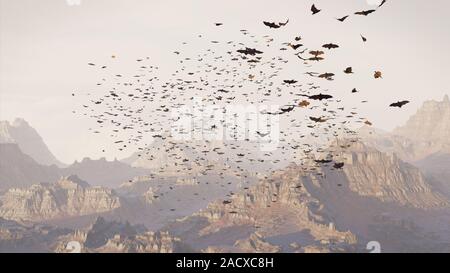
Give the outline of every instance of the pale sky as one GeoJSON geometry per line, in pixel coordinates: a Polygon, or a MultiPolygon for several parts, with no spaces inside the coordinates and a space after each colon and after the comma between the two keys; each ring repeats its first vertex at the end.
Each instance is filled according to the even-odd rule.
{"type": "MultiPolygon", "coordinates": [[[[90,134],[88,130],[93,121],[72,115],[72,111],[77,101],[69,95],[75,91],[92,89],[98,79],[87,66],[88,62],[102,62],[109,59],[112,54],[117,56],[116,67],[118,71],[133,73],[135,59],[147,56],[165,72],[169,73],[176,68],[173,51],[178,50],[184,40],[193,48],[205,46],[196,38],[199,33],[211,40],[217,39],[230,40],[239,35],[239,29],[246,29],[258,35],[268,34],[283,37],[283,33],[270,30],[262,24],[263,20],[284,21],[287,17],[291,21],[285,28],[291,34],[295,32],[314,43],[335,42],[345,45],[338,56],[330,63],[323,67],[339,71],[349,65],[368,75],[349,82],[341,81],[329,85],[334,88],[351,89],[356,83],[363,92],[358,97],[346,99],[370,100],[362,111],[378,128],[389,130],[405,122],[425,100],[433,99],[440,100],[450,92],[448,76],[450,72],[450,15],[450,2],[446,0],[425,1],[421,0],[389,0],[385,6],[374,14],[363,18],[352,18],[342,24],[333,19],[353,12],[371,8],[370,3],[376,0],[322,0],[312,1],[290,0],[277,1],[249,0],[228,0],[224,1],[202,0],[184,0],[180,1],[162,0],[81,0],[80,6],[69,6],[65,0],[0,0],[0,120],[11,120],[18,116],[26,119],[40,134],[56,157],[66,163],[88,156],[94,158],[101,157],[98,146],[108,140],[107,136],[90,134]],[[400,111],[386,107],[392,102],[401,99],[409,99],[412,103],[400,111]],[[371,76],[375,70],[383,70],[384,80],[374,82],[371,76]],[[309,10],[312,3],[324,10],[319,15],[311,16],[309,10]],[[364,46],[360,41],[360,32],[370,40],[364,46]],[[220,29],[214,26],[215,21],[225,23],[220,29]]],[[[107,154],[108,158],[126,156],[118,154],[107,154]]]]}

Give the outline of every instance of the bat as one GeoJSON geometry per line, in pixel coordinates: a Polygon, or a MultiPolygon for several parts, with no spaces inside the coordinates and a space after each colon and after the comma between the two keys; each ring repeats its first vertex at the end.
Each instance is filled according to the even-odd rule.
{"type": "Polygon", "coordinates": [[[320,78],[324,78],[328,80],[332,80],[332,77],[336,75],[333,73],[325,73],[318,76],[320,78]]]}
{"type": "Polygon", "coordinates": [[[325,44],[321,47],[323,47],[330,50],[332,49],[339,48],[339,45],[331,43],[327,44],[325,44]]]}
{"type": "Polygon", "coordinates": [[[318,123],[322,123],[327,121],[327,119],[324,119],[320,117],[321,118],[311,117],[310,116],[310,120],[311,120],[318,123]]]}
{"type": "Polygon", "coordinates": [[[322,51],[310,51],[309,53],[312,55],[317,56],[322,55],[325,53],[322,51]]]}
{"type": "Polygon", "coordinates": [[[263,24],[269,27],[269,28],[273,28],[277,29],[288,24],[289,23],[289,19],[287,19],[287,21],[283,23],[282,22],[278,23],[272,22],[263,21],[263,24]]]}
{"type": "Polygon", "coordinates": [[[363,42],[367,42],[367,38],[362,35],[360,35],[363,41],[363,42]]]}
{"type": "Polygon", "coordinates": [[[399,101],[395,103],[390,104],[390,107],[397,107],[401,108],[405,105],[411,102],[406,100],[405,100],[403,101],[399,101]]]}
{"type": "Polygon", "coordinates": [[[363,11],[357,12],[355,12],[355,15],[360,15],[367,16],[372,13],[376,11],[377,10],[372,9],[370,10],[363,11]]]}
{"type": "Polygon", "coordinates": [[[257,54],[262,54],[263,52],[253,48],[249,48],[247,47],[244,49],[237,50],[238,53],[243,53],[241,54],[255,56],[257,54]]]}
{"type": "Polygon", "coordinates": [[[310,105],[310,102],[309,102],[305,100],[304,100],[300,102],[299,105],[301,107],[306,107],[310,105]]]}
{"type": "Polygon", "coordinates": [[[352,74],[353,72],[353,71],[352,67],[347,67],[344,71],[344,73],[348,74],[352,74]]]}
{"type": "Polygon", "coordinates": [[[322,10],[320,10],[313,4],[311,8],[312,14],[313,15],[314,15],[320,12],[322,10]]]}
{"type": "Polygon", "coordinates": [[[294,84],[298,82],[299,81],[293,80],[284,80],[284,83],[289,84],[294,84]]]}
{"type": "Polygon", "coordinates": [[[320,100],[320,101],[322,100],[329,99],[333,98],[333,96],[325,94],[321,94],[321,93],[317,95],[313,95],[309,96],[307,95],[302,95],[305,96],[313,100],[320,100]]]}
{"type": "Polygon", "coordinates": [[[277,23],[263,21],[263,24],[269,27],[270,28],[276,28],[274,29],[280,28],[280,25],[276,24],[277,23]]]}
{"type": "Polygon", "coordinates": [[[344,22],[349,16],[348,15],[341,18],[336,19],[341,22],[344,22]]]}

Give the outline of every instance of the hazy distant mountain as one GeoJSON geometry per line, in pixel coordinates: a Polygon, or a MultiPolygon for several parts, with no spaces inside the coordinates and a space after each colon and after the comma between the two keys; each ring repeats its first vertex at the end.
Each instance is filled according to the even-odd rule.
{"type": "Polygon", "coordinates": [[[426,101],[416,114],[411,117],[404,126],[400,126],[393,131],[393,135],[399,135],[413,140],[443,146],[441,147],[450,148],[450,100],[447,94],[442,101],[426,101]]]}
{"type": "Polygon", "coordinates": [[[371,128],[366,126],[360,131],[360,135],[365,143],[375,147],[381,151],[395,153],[404,160],[411,162],[421,160],[435,153],[450,153],[450,101],[448,96],[445,96],[443,101],[426,101],[423,105],[407,122],[404,126],[400,126],[390,133],[371,128]]]}
{"type": "MultiPolygon", "coordinates": [[[[157,139],[150,145],[144,149],[133,154],[129,157],[121,161],[134,167],[138,167],[148,169],[155,173],[162,175],[192,174],[195,175],[206,171],[230,168],[235,170],[264,173],[274,169],[274,165],[263,160],[255,164],[254,160],[263,158],[263,152],[252,143],[248,143],[242,142],[238,144],[232,141],[227,142],[217,141],[177,141],[169,138],[167,139],[157,139]],[[238,156],[241,152],[245,157],[238,156]]],[[[274,151],[274,156],[286,157],[286,155],[278,155],[279,151],[274,151]]]]}
{"type": "Polygon", "coordinates": [[[55,157],[50,151],[41,137],[34,128],[32,128],[24,119],[16,118],[12,124],[7,121],[0,121],[0,143],[17,143],[20,148],[22,152],[28,155],[32,158],[38,163],[42,165],[56,165],[60,167],[65,165],[55,158],[55,157]]]}
{"type": "Polygon", "coordinates": [[[148,174],[148,170],[140,168],[135,168],[122,162],[116,160],[112,161],[108,161],[104,158],[97,160],[86,158],[80,162],[76,162],[66,168],[60,170],[63,175],[70,175],[74,174],[93,185],[104,186],[111,188],[119,187],[121,184],[130,180],[137,176],[148,174]]]}
{"type": "Polygon", "coordinates": [[[44,183],[51,183],[56,181],[60,176],[60,170],[55,166],[44,166],[39,164],[29,156],[23,153],[17,144],[9,143],[11,144],[0,144],[0,191],[2,191],[14,187],[27,187],[33,184],[44,183]]]}

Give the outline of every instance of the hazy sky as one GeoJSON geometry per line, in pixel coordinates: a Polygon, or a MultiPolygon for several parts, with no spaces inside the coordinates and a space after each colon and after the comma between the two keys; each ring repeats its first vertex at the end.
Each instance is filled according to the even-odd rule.
{"type": "MultiPolygon", "coordinates": [[[[0,0],[0,120],[11,120],[16,117],[23,117],[39,132],[55,156],[66,163],[88,156],[95,158],[100,156],[98,145],[109,140],[107,136],[90,134],[88,130],[93,121],[71,114],[75,104],[82,103],[69,95],[76,90],[88,91],[94,88],[99,76],[87,68],[87,62],[106,62],[113,54],[117,56],[114,66],[117,71],[134,73],[135,59],[148,56],[168,74],[176,65],[172,51],[179,49],[181,42],[186,41],[193,47],[203,47],[202,41],[196,38],[199,33],[211,40],[217,39],[229,40],[239,35],[239,30],[244,28],[258,35],[268,34],[284,38],[283,33],[270,30],[262,25],[263,20],[284,21],[287,17],[291,20],[285,31],[291,34],[295,32],[318,45],[327,42],[336,42],[343,45],[339,55],[322,69],[333,68],[337,72],[351,64],[359,73],[368,75],[351,81],[338,81],[329,86],[346,90],[357,85],[363,93],[349,99],[366,99],[370,101],[362,111],[377,127],[388,130],[404,122],[426,99],[440,99],[449,92],[450,56],[450,18],[448,14],[450,4],[449,0],[391,0],[375,14],[362,18],[352,18],[342,24],[333,19],[359,10],[368,9],[374,0],[319,0],[315,1],[287,0],[280,1],[246,0],[228,0],[224,1],[204,0],[147,0],[81,0],[80,6],[69,6],[66,0],[0,0]],[[390,103],[399,99],[408,99],[413,102],[401,111],[386,107],[390,103]],[[324,11],[311,17],[309,9],[313,2],[324,11]],[[384,80],[374,81],[371,77],[375,70],[383,70],[384,80]],[[360,32],[370,40],[364,46],[360,41],[360,32]],[[213,22],[223,22],[224,26],[218,29],[213,22]]],[[[117,154],[106,154],[111,158],[117,154]]]]}

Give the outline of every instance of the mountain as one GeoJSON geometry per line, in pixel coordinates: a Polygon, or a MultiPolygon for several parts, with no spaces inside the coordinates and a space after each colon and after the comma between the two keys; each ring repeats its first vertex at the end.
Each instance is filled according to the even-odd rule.
{"type": "Polygon", "coordinates": [[[13,143],[9,143],[5,144],[0,144],[0,192],[13,187],[28,187],[34,184],[55,182],[60,176],[60,169],[55,166],[44,166],[39,164],[29,156],[23,153],[17,144],[13,143]]]}
{"type": "Polygon", "coordinates": [[[60,167],[64,166],[50,151],[41,137],[36,130],[29,125],[24,119],[17,118],[11,124],[7,121],[0,121],[0,143],[16,143],[24,154],[28,155],[32,158],[38,163],[42,165],[56,165],[60,167]]]}
{"type": "Polygon", "coordinates": [[[349,188],[360,195],[373,197],[385,202],[392,202],[404,205],[425,209],[429,208],[447,206],[449,203],[444,197],[435,192],[418,168],[401,160],[394,154],[385,154],[373,148],[370,148],[360,142],[352,144],[350,148],[342,149],[335,158],[338,160],[342,160],[345,164],[344,172],[348,182],[349,188]]]}
{"type": "Polygon", "coordinates": [[[435,153],[450,153],[450,101],[447,94],[442,101],[426,101],[410,119],[406,123],[406,124],[395,129],[391,132],[385,132],[365,126],[359,132],[364,142],[376,148],[381,151],[395,153],[404,160],[413,163],[423,159],[435,153]]]}
{"type": "Polygon", "coordinates": [[[220,170],[227,169],[257,173],[265,173],[275,168],[271,163],[261,161],[256,164],[253,162],[263,157],[263,152],[253,144],[242,142],[239,143],[226,141],[179,141],[169,137],[166,139],[158,139],[144,149],[139,151],[121,161],[135,167],[144,168],[150,170],[154,173],[161,175],[171,176],[175,176],[179,174],[188,175],[193,175],[204,174],[207,172],[220,172],[220,170]],[[249,155],[243,158],[237,155],[241,153],[249,155]]]}
{"type": "Polygon", "coordinates": [[[400,126],[393,131],[393,134],[405,137],[417,142],[428,143],[440,146],[443,148],[450,148],[450,101],[447,94],[442,101],[426,101],[416,114],[411,117],[404,126],[400,126]]]}
{"type": "Polygon", "coordinates": [[[330,148],[335,160],[345,163],[342,170],[335,169],[332,164],[318,164],[310,162],[317,169],[313,172],[304,170],[304,166],[296,165],[275,172],[268,178],[253,186],[236,193],[229,198],[213,202],[206,208],[190,216],[172,223],[163,229],[180,238],[193,247],[210,252],[248,252],[271,251],[294,252],[324,252],[365,251],[365,244],[378,236],[384,239],[382,243],[386,250],[395,251],[403,251],[413,247],[417,250],[434,246],[440,251],[449,246],[436,246],[440,240],[448,242],[449,227],[440,225],[439,221],[447,221],[450,217],[448,199],[435,191],[418,169],[394,156],[367,147],[358,141],[349,146],[338,143],[337,147],[330,148]],[[439,239],[430,239],[428,232],[433,233],[439,239]],[[382,231],[391,229],[391,234],[382,231]],[[347,149],[339,149],[341,144],[347,149]]]}
{"type": "Polygon", "coordinates": [[[12,188],[5,192],[0,198],[0,217],[7,219],[16,220],[41,221],[102,213],[114,210],[120,206],[120,201],[114,191],[100,187],[92,187],[88,184],[75,176],[63,177],[59,182],[48,184],[37,184],[25,189],[12,188]]]}
{"type": "Polygon", "coordinates": [[[123,183],[128,181],[138,176],[144,175],[149,173],[148,170],[141,168],[136,168],[122,162],[116,160],[112,161],[108,161],[104,158],[97,160],[93,160],[85,157],[81,162],[75,162],[66,168],[61,169],[61,174],[66,175],[70,175],[74,174],[93,185],[102,186],[113,188],[119,187],[123,183]]]}
{"type": "Polygon", "coordinates": [[[47,166],[39,164],[29,156],[23,153],[17,144],[13,143],[0,144],[0,192],[14,187],[19,188],[24,187],[28,187],[34,184],[55,182],[62,176],[78,175],[77,176],[93,185],[100,186],[106,186],[110,188],[114,188],[119,186],[123,183],[137,176],[146,174],[150,171],[139,168],[134,168],[124,163],[117,161],[108,161],[104,158],[97,160],[93,160],[86,158],[65,168],[59,168],[55,165],[47,166]]]}
{"type": "Polygon", "coordinates": [[[127,222],[125,223],[114,221],[108,221],[99,216],[91,226],[84,230],[79,230],[67,235],[59,237],[54,250],[56,252],[68,252],[67,247],[67,243],[75,241],[81,245],[81,252],[94,253],[113,253],[117,252],[138,253],[162,253],[185,252],[192,251],[189,247],[185,246],[179,239],[172,236],[166,232],[155,232],[147,231],[145,227],[138,225],[132,225],[127,222]]]}

